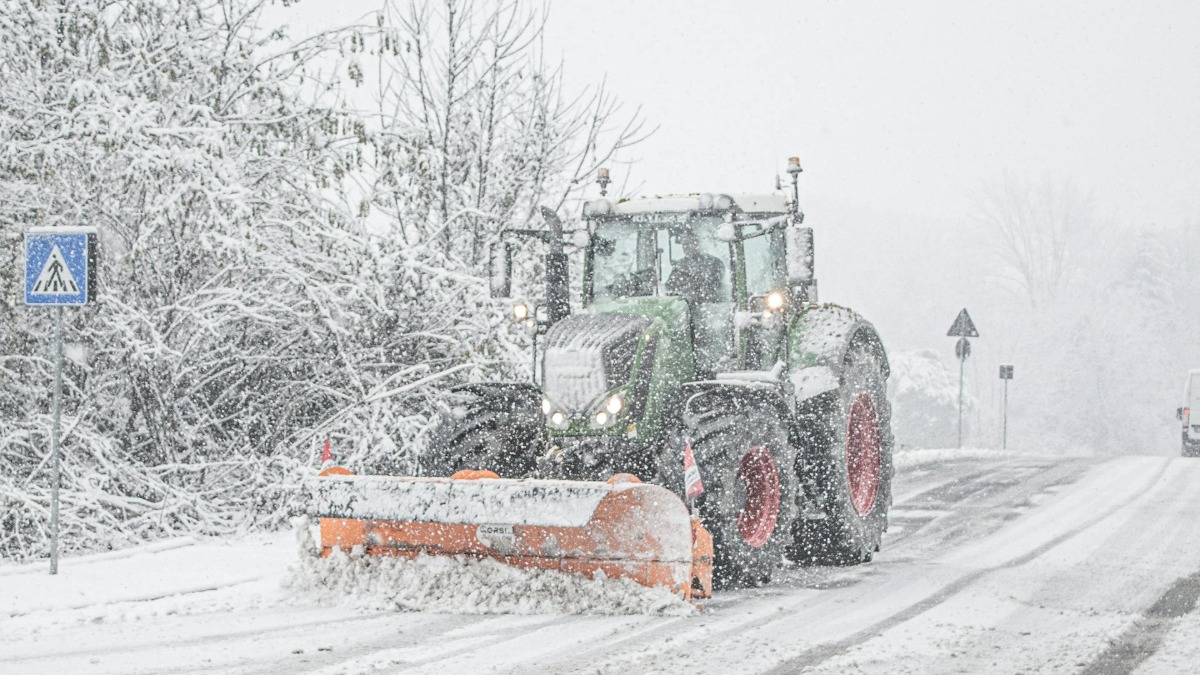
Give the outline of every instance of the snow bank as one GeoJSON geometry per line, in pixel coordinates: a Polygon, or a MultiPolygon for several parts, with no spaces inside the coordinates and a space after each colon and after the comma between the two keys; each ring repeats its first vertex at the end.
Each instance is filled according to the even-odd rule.
{"type": "Polygon", "coordinates": [[[283,585],[298,598],[365,609],[466,614],[617,614],[686,615],[695,612],[692,606],[665,589],[644,587],[626,579],[593,579],[558,572],[515,568],[490,559],[480,560],[462,557],[421,556],[413,560],[378,556],[359,556],[336,553],[328,559],[317,556],[310,521],[306,518],[295,518],[300,561],[283,585]]]}

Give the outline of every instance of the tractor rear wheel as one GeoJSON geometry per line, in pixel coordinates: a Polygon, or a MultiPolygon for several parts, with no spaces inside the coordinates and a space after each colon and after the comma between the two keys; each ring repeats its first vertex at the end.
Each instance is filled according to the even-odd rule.
{"type": "Polygon", "coordinates": [[[803,441],[800,475],[806,502],[805,507],[794,525],[794,543],[790,557],[804,564],[829,565],[852,565],[868,561],[880,547],[892,499],[891,483],[894,472],[892,456],[894,442],[891,430],[891,409],[886,396],[886,383],[880,359],[867,343],[857,343],[851,347],[845,359],[839,388],[804,402],[799,407],[803,441]]]}
{"type": "Polygon", "coordinates": [[[697,502],[704,523],[714,537],[714,586],[719,587],[754,586],[768,583],[791,540],[790,524],[795,518],[797,482],[793,469],[794,453],[778,410],[760,403],[725,399],[723,404],[689,421],[688,436],[705,490],[697,502]]]}

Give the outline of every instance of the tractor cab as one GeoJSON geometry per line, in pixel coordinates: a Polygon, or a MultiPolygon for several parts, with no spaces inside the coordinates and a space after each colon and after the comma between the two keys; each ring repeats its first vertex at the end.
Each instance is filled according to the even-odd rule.
{"type": "Polygon", "coordinates": [[[718,372],[759,367],[755,353],[737,349],[740,342],[735,334],[738,312],[762,311],[771,292],[783,298],[788,286],[787,259],[787,229],[794,221],[791,206],[782,194],[732,196],[703,194],[612,202],[600,199],[584,205],[584,216],[589,222],[589,245],[585,252],[583,288],[584,311],[615,312],[668,308],[676,298],[686,303],[688,337],[695,359],[695,377],[708,380],[718,372]]]}

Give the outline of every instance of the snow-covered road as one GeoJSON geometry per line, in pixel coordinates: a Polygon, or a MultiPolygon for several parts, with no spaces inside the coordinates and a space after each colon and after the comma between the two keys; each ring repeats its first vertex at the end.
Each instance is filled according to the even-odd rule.
{"type": "Polygon", "coordinates": [[[688,616],[464,615],[423,612],[382,612],[321,603],[280,588],[295,550],[285,535],[225,543],[181,539],[116,554],[64,560],[59,578],[48,578],[44,567],[0,567],[0,673],[38,673],[549,672],[553,673],[662,672],[719,673],[778,672],[999,672],[1178,673],[1200,669],[1200,461],[1145,457],[1102,459],[1054,458],[980,452],[918,451],[899,455],[892,526],[875,562],[857,568],[788,569],[768,588],[722,593],[701,611],[688,616]]]}

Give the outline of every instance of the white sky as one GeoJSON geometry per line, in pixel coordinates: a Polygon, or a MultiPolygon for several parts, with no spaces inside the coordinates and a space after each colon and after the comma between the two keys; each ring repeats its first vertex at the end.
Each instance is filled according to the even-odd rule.
{"type": "MultiPolygon", "coordinates": [[[[969,306],[984,338],[1005,319],[989,311],[985,280],[978,278],[978,249],[964,228],[972,214],[970,192],[1006,171],[1023,177],[1067,179],[1095,193],[1098,205],[1117,222],[1139,227],[1200,220],[1200,2],[1115,3],[1079,0],[1056,2],[859,2],[612,0],[588,2],[551,2],[545,44],[549,56],[562,58],[568,86],[581,89],[602,81],[658,131],[626,155],[632,166],[613,166],[614,179],[643,185],[645,193],[769,190],[789,154],[803,160],[802,204],[816,232],[822,299],[855,307],[877,323],[890,347],[953,349],[944,333],[961,307],[969,306]]],[[[286,12],[300,34],[309,26],[348,22],[377,8],[380,0],[309,0],[286,12]]]]}
{"type": "Polygon", "coordinates": [[[1006,169],[1034,175],[1068,176],[1093,187],[1130,219],[1164,222],[1198,214],[1200,175],[1200,5],[1194,2],[1112,3],[1083,2],[925,3],[726,2],[608,0],[552,4],[547,36],[549,53],[561,52],[569,79],[582,86],[607,77],[611,88],[632,104],[641,104],[647,118],[660,130],[636,152],[643,159],[635,169],[649,190],[764,189],[787,154],[803,157],[806,192],[827,198],[867,202],[917,214],[957,219],[968,206],[963,197],[983,177],[1006,169]]]}

